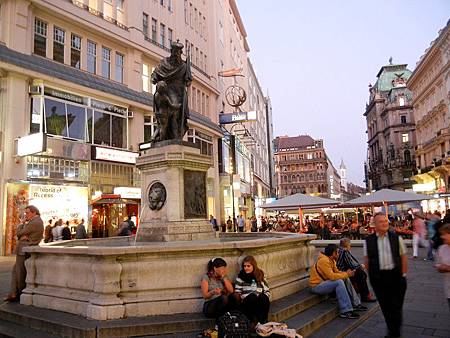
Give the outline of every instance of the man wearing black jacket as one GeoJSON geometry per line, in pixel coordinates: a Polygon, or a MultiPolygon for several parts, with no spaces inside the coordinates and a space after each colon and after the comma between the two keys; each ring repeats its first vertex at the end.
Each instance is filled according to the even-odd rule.
{"type": "Polygon", "coordinates": [[[402,309],[407,285],[406,281],[407,263],[406,249],[402,238],[389,230],[388,218],[382,213],[376,213],[373,218],[376,232],[367,237],[364,243],[364,254],[368,268],[370,281],[383,313],[388,330],[388,335],[385,337],[400,337],[401,333],[402,317],[402,309]]]}

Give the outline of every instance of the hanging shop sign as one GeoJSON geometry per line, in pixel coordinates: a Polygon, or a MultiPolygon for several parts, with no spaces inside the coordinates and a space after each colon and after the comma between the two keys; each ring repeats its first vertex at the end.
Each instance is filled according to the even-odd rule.
{"type": "Polygon", "coordinates": [[[107,161],[123,163],[134,164],[136,163],[136,158],[140,155],[137,153],[131,152],[115,149],[99,147],[93,147],[92,155],[92,159],[97,160],[103,160],[107,161]]]}
{"type": "Polygon", "coordinates": [[[227,124],[238,123],[243,122],[256,121],[256,111],[251,111],[247,112],[240,112],[225,114],[220,114],[219,117],[219,123],[222,124],[227,124]]]}
{"type": "Polygon", "coordinates": [[[120,195],[121,198],[134,199],[140,199],[141,197],[141,188],[133,187],[115,187],[113,191],[114,194],[119,195],[120,195]]]}
{"type": "Polygon", "coordinates": [[[46,142],[47,138],[45,133],[36,133],[24,136],[17,139],[17,149],[16,156],[25,156],[40,153],[46,150],[47,145],[46,142]]]}

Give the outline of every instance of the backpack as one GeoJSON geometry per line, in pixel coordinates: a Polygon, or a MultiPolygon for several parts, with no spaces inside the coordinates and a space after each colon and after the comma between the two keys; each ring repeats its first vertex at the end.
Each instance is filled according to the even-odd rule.
{"type": "Polygon", "coordinates": [[[226,313],[222,316],[218,318],[218,338],[248,338],[249,336],[250,323],[248,319],[242,312],[236,311],[231,311],[226,313]]]}

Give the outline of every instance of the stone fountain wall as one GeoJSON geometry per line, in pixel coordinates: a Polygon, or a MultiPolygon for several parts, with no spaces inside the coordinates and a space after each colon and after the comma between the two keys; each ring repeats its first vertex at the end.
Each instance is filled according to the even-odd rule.
{"type": "Polygon", "coordinates": [[[237,260],[244,255],[254,255],[260,267],[265,271],[271,289],[272,301],[303,289],[307,282],[308,270],[312,263],[314,247],[309,243],[313,236],[282,233],[252,234],[239,234],[239,238],[224,238],[206,241],[151,243],[140,244],[136,247],[122,238],[115,238],[99,241],[86,240],[70,241],[63,244],[26,248],[32,257],[26,261],[27,272],[27,286],[21,297],[22,304],[73,313],[93,319],[102,320],[165,314],[188,313],[201,312],[203,301],[200,290],[200,280],[205,271],[208,260],[214,257],[222,257],[227,261],[229,277],[234,278],[239,269],[237,260]]]}

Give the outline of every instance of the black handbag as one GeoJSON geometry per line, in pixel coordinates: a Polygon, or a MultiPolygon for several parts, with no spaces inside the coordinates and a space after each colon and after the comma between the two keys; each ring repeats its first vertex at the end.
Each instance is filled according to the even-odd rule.
{"type": "Polygon", "coordinates": [[[218,318],[218,338],[249,338],[250,323],[248,319],[242,312],[238,311],[231,311],[226,313],[222,316],[218,318]]]}

